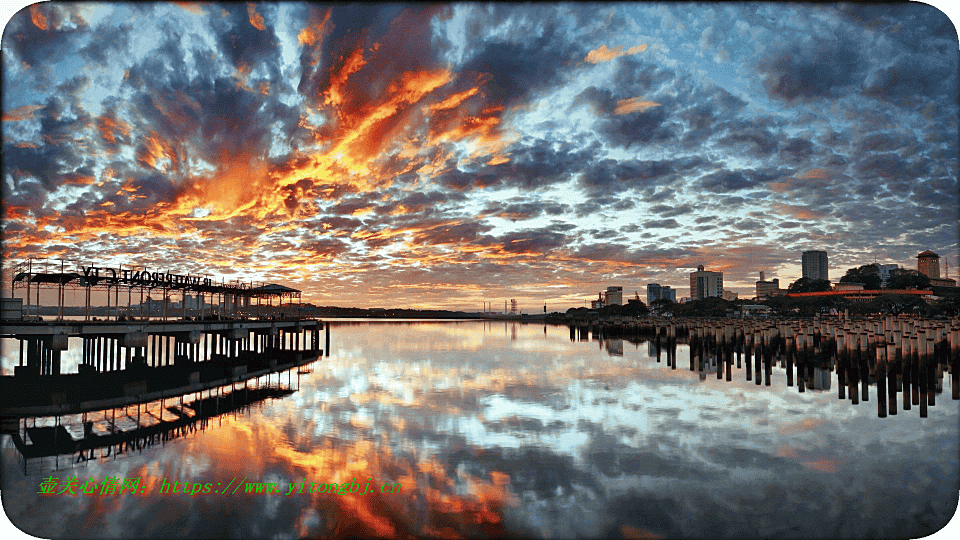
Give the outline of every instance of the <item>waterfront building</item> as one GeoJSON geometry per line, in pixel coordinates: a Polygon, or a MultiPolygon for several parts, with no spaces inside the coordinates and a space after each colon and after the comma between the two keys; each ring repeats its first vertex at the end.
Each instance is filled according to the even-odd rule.
{"type": "Polygon", "coordinates": [[[699,265],[696,272],[690,272],[690,300],[697,300],[709,297],[722,297],[723,291],[722,272],[705,271],[703,265],[699,265]]]}
{"type": "Polygon", "coordinates": [[[812,280],[822,279],[829,280],[828,273],[828,266],[827,253],[824,251],[805,251],[802,255],[802,277],[812,280]]]}
{"type": "Polygon", "coordinates": [[[604,305],[623,305],[622,294],[622,287],[618,286],[608,286],[603,299],[604,305]]]}

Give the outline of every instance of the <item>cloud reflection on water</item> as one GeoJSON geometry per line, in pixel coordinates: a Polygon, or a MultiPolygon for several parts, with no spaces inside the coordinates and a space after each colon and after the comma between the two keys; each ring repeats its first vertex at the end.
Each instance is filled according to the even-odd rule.
{"type": "Polygon", "coordinates": [[[676,370],[649,357],[645,347],[623,346],[623,356],[611,355],[591,342],[569,342],[566,328],[473,322],[457,323],[336,325],[333,330],[333,355],[314,364],[312,374],[300,376],[299,391],[285,399],[261,403],[242,416],[221,418],[219,426],[122,460],[90,464],[83,474],[144,474],[154,490],[162,478],[209,482],[245,477],[249,480],[289,482],[347,480],[402,483],[402,495],[338,496],[323,494],[255,496],[39,499],[31,494],[38,479],[5,480],[27,495],[13,520],[28,530],[57,537],[65,529],[92,536],[198,536],[387,536],[660,537],[918,536],[950,519],[957,499],[958,403],[942,398],[923,421],[909,412],[878,420],[873,400],[854,407],[831,392],[796,392],[775,367],[771,387],[744,380],[743,371],[735,370],[733,381],[701,380],[686,368],[684,347],[676,370]],[[35,518],[36,508],[58,517],[51,521],[35,518]]]}

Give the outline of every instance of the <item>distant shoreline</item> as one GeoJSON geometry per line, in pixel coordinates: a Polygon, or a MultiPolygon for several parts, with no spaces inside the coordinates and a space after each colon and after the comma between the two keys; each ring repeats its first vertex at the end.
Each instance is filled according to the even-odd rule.
{"type": "MultiPolygon", "coordinates": [[[[282,311],[275,308],[271,309],[261,306],[260,317],[268,317],[272,315],[292,315],[304,318],[322,318],[326,319],[347,318],[378,319],[462,319],[540,321],[550,316],[563,318],[563,313],[542,314],[513,314],[470,312],[442,310],[393,309],[371,308],[347,308],[330,306],[302,308],[295,306],[285,307],[282,311]]],[[[59,313],[58,306],[40,306],[39,310],[34,306],[23,306],[24,315],[39,315],[43,317],[56,317],[59,313]]],[[[97,306],[90,308],[89,316],[100,318],[108,317],[112,319],[116,316],[116,307],[97,306]]],[[[86,315],[86,308],[81,306],[64,306],[62,315],[73,317],[86,315]]],[[[181,312],[179,308],[169,308],[167,314],[169,318],[177,318],[181,312]]],[[[133,317],[141,316],[136,306],[132,306],[131,313],[133,317]]],[[[160,317],[161,313],[155,309],[149,316],[160,317]]],[[[126,306],[121,306],[120,315],[126,314],[126,306]]],[[[188,310],[189,315],[196,311],[188,310]]],[[[233,318],[226,315],[225,318],[233,318]]]]}

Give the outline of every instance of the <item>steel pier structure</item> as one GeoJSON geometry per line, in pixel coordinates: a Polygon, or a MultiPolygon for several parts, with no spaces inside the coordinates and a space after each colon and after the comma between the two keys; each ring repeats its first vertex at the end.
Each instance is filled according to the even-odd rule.
{"type": "Polygon", "coordinates": [[[180,317],[185,319],[189,316],[201,319],[212,317],[260,317],[266,315],[283,314],[283,301],[300,303],[301,291],[281,285],[239,281],[217,282],[207,275],[181,274],[139,266],[102,266],[78,261],[30,259],[13,267],[11,275],[11,291],[15,299],[20,297],[26,317],[39,317],[42,306],[41,291],[46,291],[44,300],[49,301],[50,293],[56,292],[55,312],[49,313],[61,321],[71,308],[66,305],[66,292],[71,291],[84,291],[84,304],[82,314],[85,320],[91,320],[91,309],[99,310],[101,318],[120,320],[180,317]],[[105,295],[106,305],[94,308],[92,304],[93,292],[102,300],[105,295]],[[178,298],[180,310],[176,310],[172,304],[173,298],[178,298]],[[160,296],[159,301],[151,297],[157,292],[160,296]],[[278,306],[273,306],[273,299],[278,299],[278,306]]]}
{"type": "Polygon", "coordinates": [[[5,417],[76,413],[149,400],[178,389],[190,392],[246,379],[274,371],[280,367],[298,365],[314,360],[322,354],[324,344],[329,355],[329,323],[313,320],[277,320],[143,322],[41,322],[3,321],[1,337],[17,339],[19,343],[19,362],[14,367],[14,376],[0,376],[0,414],[5,417]],[[78,342],[81,348],[81,359],[76,373],[62,373],[61,357],[71,341],[78,342]]]}

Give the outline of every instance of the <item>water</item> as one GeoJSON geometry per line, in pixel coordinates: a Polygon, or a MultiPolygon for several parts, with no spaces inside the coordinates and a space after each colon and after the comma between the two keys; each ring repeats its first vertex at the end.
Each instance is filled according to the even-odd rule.
{"type": "Polygon", "coordinates": [[[854,405],[837,397],[835,377],[828,392],[787,388],[784,370],[774,367],[771,386],[757,386],[735,368],[732,383],[688,371],[688,349],[679,347],[677,370],[656,362],[648,343],[571,341],[567,327],[525,325],[509,322],[366,322],[334,324],[331,355],[312,364],[310,373],[291,376],[297,392],[212,419],[205,429],[142,450],[75,463],[72,455],[49,459],[25,475],[9,436],[3,436],[3,503],[12,522],[39,537],[219,537],[258,538],[416,536],[514,536],[530,538],[783,537],[818,538],[921,537],[942,527],[958,506],[959,402],[950,400],[950,377],[925,420],[916,408],[879,420],[874,387],[869,401],[854,405]],[[69,479],[140,478],[142,494],[39,495],[39,483],[46,478],[69,479]],[[299,484],[352,481],[358,486],[358,494],[298,493],[299,484]],[[243,480],[278,483],[279,495],[216,493],[243,480]],[[164,480],[197,483],[210,489],[195,495],[160,494],[164,480]],[[384,484],[400,484],[400,493],[379,493],[384,484]]]}

